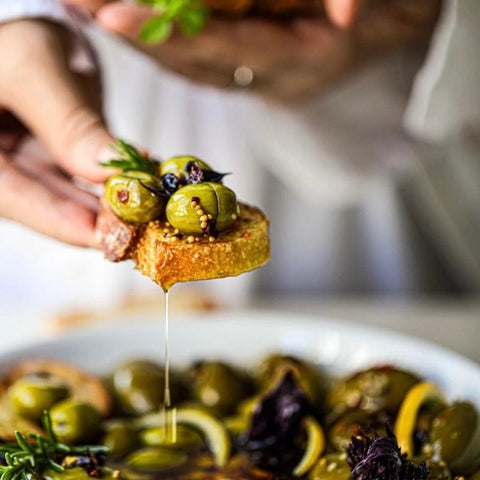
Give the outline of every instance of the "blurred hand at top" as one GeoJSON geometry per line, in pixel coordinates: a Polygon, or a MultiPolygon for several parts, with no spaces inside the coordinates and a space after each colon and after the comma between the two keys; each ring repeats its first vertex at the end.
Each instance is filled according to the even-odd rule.
{"type": "Polygon", "coordinates": [[[220,87],[234,87],[233,76],[238,66],[245,66],[255,74],[251,89],[266,96],[282,100],[294,100],[322,91],[341,79],[356,67],[371,58],[403,44],[428,39],[438,14],[441,0],[325,0],[325,14],[299,18],[284,23],[257,18],[247,18],[236,20],[213,17],[201,33],[192,37],[175,32],[167,42],[156,45],[147,45],[138,40],[141,27],[153,14],[149,7],[125,3],[120,1],[94,0],[64,0],[68,3],[88,9],[95,17],[100,26],[126,39],[164,66],[195,81],[220,87]]]}
{"type": "Polygon", "coordinates": [[[68,61],[70,36],[63,27],[42,20],[20,20],[0,24],[0,143],[0,217],[7,218],[68,243],[85,246],[94,246],[94,231],[97,203],[97,199],[78,187],[72,177],[93,182],[101,182],[110,174],[98,165],[98,158],[113,140],[103,123],[100,111],[99,86],[95,78],[74,73],[68,61]]]}

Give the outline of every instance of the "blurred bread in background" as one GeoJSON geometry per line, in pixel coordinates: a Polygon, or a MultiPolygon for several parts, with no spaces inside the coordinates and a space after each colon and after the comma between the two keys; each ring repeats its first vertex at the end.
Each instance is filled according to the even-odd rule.
{"type": "MultiPolygon", "coordinates": [[[[121,303],[108,309],[78,309],[61,312],[51,317],[45,326],[50,333],[57,334],[67,333],[71,330],[101,324],[120,322],[126,318],[149,311],[153,313],[152,317],[161,322],[164,317],[164,297],[159,290],[159,295],[151,296],[136,296],[128,297],[121,303]]],[[[170,296],[169,309],[173,315],[191,312],[206,312],[219,310],[225,307],[210,293],[200,289],[193,289],[185,288],[170,296]]]]}

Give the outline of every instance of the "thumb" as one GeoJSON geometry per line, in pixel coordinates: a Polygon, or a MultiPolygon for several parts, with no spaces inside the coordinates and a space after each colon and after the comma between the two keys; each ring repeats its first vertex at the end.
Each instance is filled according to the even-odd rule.
{"type": "Polygon", "coordinates": [[[120,34],[133,41],[137,41],[141,30],[146,21],[152,17],[153,13],[150,7],[143,5],[135,5],[127,4],[117,1],[108,4],[99,10],[96,17],[97,22],[104,28],[114,33],[120,34]]]}
{"type": "Polygon", "coordinates": [[[325,10],[332,23],[341,28],[346,28],[352,25],[361,7],[362,0],[325,0],[325,10]]]}
{"type": "Polygon", "coordinates": [[[89,181],[100,182],[107,178],[112,172],[100,166],[99,161],[108,157],[109,145],[113,142],[113,138],[105,126],[100,112],[89,99],[85,85],[77,75],[70,71],[60,39],[55,42],[49,42],[45,45],[35,45],[35,55],[30,62],[23,62],[20,74],[22,89],[14,87],[18,93],[12,92],[8,106],[33,132],[49,150],[56,162],[70,174],[82,177],[89,181]]]}

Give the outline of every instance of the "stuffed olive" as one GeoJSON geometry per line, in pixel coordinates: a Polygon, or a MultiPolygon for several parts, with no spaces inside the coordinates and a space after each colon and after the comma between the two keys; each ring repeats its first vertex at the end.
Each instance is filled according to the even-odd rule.
{"type": "Polygon", "coordinates": [[[383,419],[370,415],[363,410],[357,409],[352,409],[341,415],[329,429],[329,438],[332,447],[338,451],[343,452],[351,441],[352,436],[356,435],[365,430],[369,431],[373,430],[380,434],[385,434],[385,422],[383,419]]]}
{"type": "Polygon", "coordinates": [[[112,379],[112,384],[115,397],[121,409],[127,413],[139,415],[151,412],[159,408],[163,399],[164,379],[164,370],[158,365],[152,362],[146,361],[131,361],[120,366],[113,372],[112,379]]]}
{"type": "Polygon", "coordinates": [[[192,394],[195,400],[209,409],[209,411],[221,416],[231,413],[239,403],[251,393],[252,385],[247,375],[228,365],[222,362],[210,361],[204,361],[194,364],[188,373],[188,377],[191,383],[192,394]]]}
{"type": "Polygon", "coordinates": [[[115,175],[109,178],[105,185],[105,198],[109,205],[116,215],[129,222],[138,223],[145,223],[159,218],[164,214],[167,196],[161,196],[161,187],[160,180],[156,177],[150,174],[143,172],[130,171],[126,173],[115,175]]]}
{"type": "Polygon", "coordinates": [[[161,177],[168,174],[173,174],[179,178],[183,178],[185,176],[187,167],[189,165],[194,164],[203,170],[211,170],[211,167],[207,163],[200,159],[194,156],[190,156],[178,156],[172,157],[162,162],[159,167],[159,173],[161,177]]]}
{"type": "Polygon", "coordinates": [[[467,402],[457,402],[449,406],[439,413],[437,417],[433,420],[430,435],[429,444],[423,449],[435,458],[440,458],[446,462],[451,468],[454,473],[461,474],[469,473],[469,469],[475,461],[480,460],[480,427],[478,413],[473,405],[467,402]]]}
{"type": "Polygon", "coordinates": [[[318,371],[312,365],[307,362],[303,361],[291,356],[273,354],[265,358],[256,368],[256,379],[259,384],[261,389],[267,390],[275,386],[287,371],[291,371],[299,383],[301,387],[310,398],[314,401],[319,399],[321,387],[321,377],[318,371]]]}
{"type": "Polygon", "coordinates": [[[419,381],[418,377],[409,372],[391,367],[378,367],[356,373],[356,374],[344,380],[337,381],[329,392],[328,399],[328,405],[332,412],[342,412],[350,408],[359,408],[369,413],[377,413],[383,411],[389,414],[396,414],[403,400],[410,389],[419,381]]]}
{"type": "Polygon", "coordinates": [[[210,182],[190,185],[183,187],[173,194],[167,204],[166,211],[166,215],[170,224],[181,232],[188,235],[202,235],[206,233],[213,233],[222,231],[231,226],[238,216],[238,207],[235,193],[230,189],[222,184],[210,182]]]}
{"type": "Polygon", "coordinates": [[[69,392],[65,384],[55,377],[27,376],[18,380],[9,388],[8,393],[11,404],[15,412],[19,415],[30,420],[38,421],[44,411],[49,409],[62,400],[66,398],[69,392]]]}
{"type": "Polygon", "coordinates": [[[69,444],[73,444],[81,442],[88,442],[95,438],[99,432],[100,428],[100,415],[96,409],[89,403],[67,399],[55,405],[50,411],[53,430],[58,439],[63,442],[69,444]]]}

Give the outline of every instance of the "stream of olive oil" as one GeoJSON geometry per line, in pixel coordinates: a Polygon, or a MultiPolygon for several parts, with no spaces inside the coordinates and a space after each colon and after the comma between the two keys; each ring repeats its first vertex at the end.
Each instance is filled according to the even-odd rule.
{"type": "Polygon", "coordinates": [[[176,409],[172,403],[170,384],[170,365],[169,342],[169,291],[164,289],[164,370],[164,402],[163,409],[165,436],[167,443],[176,443],[177,437],[176,409]]]}

